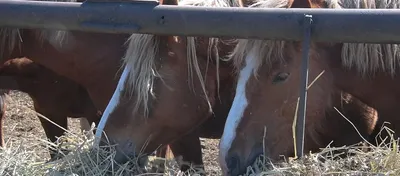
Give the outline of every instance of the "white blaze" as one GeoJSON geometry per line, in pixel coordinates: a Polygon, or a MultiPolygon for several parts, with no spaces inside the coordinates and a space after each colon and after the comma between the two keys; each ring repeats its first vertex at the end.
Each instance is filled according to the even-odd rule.
{"type": "Polygon", "coordinates": [[[240,122],[246,108],[248,104],[246,97],[246,85],[255,67],[255,55],[252,51],[246,56],[245,61],[246,65],[240,72],[238,81],[236,89],[236,93],[230,110],[225,125],[223,134],[221,138],[219,147],[220,149],[220,155],[219,157],[221,166],[226,168],[225,158],[229,150],[236,135],[236,129],[240,122]]]}
{"type": "Polygon", "coordinates": [[[117,86],[110,101],[109,102],[102,116],[97,128],[96,133],[96,138],[99,139],[100,139],[105,125],[110,115],[114,110],[118,104],[120,99],[121,93],[124,89],[124,86],[127,79],[128,78],[129,66],[125,66],[125,67],[122,74],[120,78],[117,86]]]}

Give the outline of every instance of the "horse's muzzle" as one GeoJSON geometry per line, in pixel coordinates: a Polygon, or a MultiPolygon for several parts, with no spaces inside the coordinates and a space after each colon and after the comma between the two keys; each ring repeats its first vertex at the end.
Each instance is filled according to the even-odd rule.
{"type": "Polygon", "coordinates": [[[228,154],[225,159],[227,168],[227,170],[228,168],[227,175],[231,176],[235,176],[243,174],[245,174],[247,167],[253,165],[253,163],[257,160],[259,156],[263,154],[263,152],[262,147],[256,146],[254,146],[250,154],[250,155],[241,157],[239,153],[231,152],[233,153],[228,154]]]}

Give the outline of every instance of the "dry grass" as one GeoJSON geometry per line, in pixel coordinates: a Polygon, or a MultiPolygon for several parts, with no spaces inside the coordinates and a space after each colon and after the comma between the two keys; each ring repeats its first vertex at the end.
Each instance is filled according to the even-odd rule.
{"type": "MultiPolygon", "coordinates": [[[[177,163],[173,160],[168,160],[161,158],[150,157],[146,160],[139,161],[145,166],[141,168],[138,165],[138,160],[134,159],[123,165],[119,165],[111,159],[115,152],[113,146],[109,146],[102,148],[93,147],[93,139],[89,138],[84,134],[78,132],[77,124],[75,121],[75,127],[68,133],[59,139],[58,143],[54,144],[47,142],[40,125],[38,127],[37,118],[32,110],[26,110],[26,108],[32,109],[31,103],[17,100],[23,97],[19,94],[13,94],[13,101],[11,106],[12,114],[21,114],[19,115],[10,115],[9,111],[7,116],[12,123],[6,121],[6,138],[8,138],[5,149],[0,149],[0,175],[27,175],[31,176],[38,175],[138,175],[189,175],[178,171],[177,163]],[[57,146],[70,152],[61,159],[56,161],[46,162],[49,159],[47,151],[48,146],[54,147],[57,146]],[[13,137],[8,137],[11,133],[13,137]]],[[[270,164],[265,158],[261,157],[251,166],[247,170],[246,176],[255,175],[400,175],[400,158],[397,140],[391,139],[388,145],[383,144],[377,147],[361,144],[339,148],[327,147],[323,149],[319,152],[310,154],[301,159],[297,160],[289,158],[287,162],[270,164]]],[[[202,139],[202,143],[207,143],[203,149],[205,157],[204,159],[206,167],[207,175],[221,175],[216,159],[218,140],[211,142],[202,139]]],[[[195,175],[203,171],[193,171],[191,175],[195,175]]]]}
{"type": "MultiPolygon", "coordinates": [[[[12,91],[9,99],[7,99],[7,104],[6,121],[4,122],[6,147],[0,150],[0,175],[93,175],[187,175],[189,174],[179,172],[177,164],[174,160],[167,160],[163,158],[150,157],[146,160],[140,161],[146,166],[142,169],[138,167],[138,161],[135,159],[123,165],[119,165],[111,159],[115,152],[113,146],[109,146],[101,148],[93,147],[94,139],[88,138],[88,136],[80,132],[78,119],[69,119],[69,127],[71,127],[64,136],[60,138],[56,145],[47,141],[42,128],[36,114],[33,110],[32,100],[26,94],[16,91],[12,91]],[[65,153],[63,158],[59,160],[48,162],[49,158],[48,147],[57,147],[62,149],[66,149],[69,153],[65,153]]],[[[218,140],[201,139],[204,146],[204,159],[208,175],[219,175],[219,168],[214,164],[208,165],[216,162],[215,154],[217,148],[218,140]]],[[[205,172],[201,170],[191,170],[192,175],[205,172]]]]}
{"type": "MultiPolygon", "coordinates": [[[[86,138],[86,135],[80,134],[67,133],[64,137],[63,135],[56,144],[43,141],[36,141],[42,145],[46,145],[49,147],[58,147],[64,151],[71,151],[67,154],[60,152],[65,156],[61,159],[48,162],[41,161],[40,157],[36,155],[22,146],[8,146],[4,149],[0,151],[0,156],[1,160],[0,165],[0,175],[136,175],[144,173],[146,169],[141,169],[138,167],[137,160],[133,160],[123,165],[119,165],[111,159],[115,152],[112,145],[102,148],[94,148],[93,145],[94,140],[86,138]]],[[[147,162],[150,164],[154,162],[147,162]]]]}
{"type": "MultiPolygon", "coordinates": [[[[261,156],[255,161],[253,165],[247,168],[247,173],[243,176],[264,175],[334,175],[400,175],[400,163],[399,140],[392,137],[388,138],[382,139],[384,141],[378,146],[370,145],[364,142],[350,146],[336,147],[328,147],[321,149],[321,151],[317,153],[310,153],[299,159],[290,158],[284,162],[271,164],[265,156],[261,156]]],[[[392,136],[393,131],[385,127],[381,130],[384,130],[392,136]]]]}
{"type": "MultiPolygon", "coordinates": [[[[179,173],[177,163],[173,160],[169,160],[153,157],[143,160],[134,159],[122,165],[118,164],[112,159],[115,154],[114,146],[110,145],[103,147],[94,147],[94,138],[87,138],[88,135],[81,133],[67,133],[63,136],[55,143],[51,143],[43,140],[37,140],[37,144],[60,149],[59,152],[63,155],[62,159],[47,162],[41,161],[40,157],[33,152],[28,150],[21,145],[17,146],[6,146],[6,148],[0,150],[0,175],[58,175],[93,175],[97,176],[104,175],[189,175],[185,173],[179,173]],[[139,167],[139,163],[143,163],[145,167],[139,167]],[[63,151],[70,151],[67,153],[63,153],[63,151]]],[[[94,128],[88,133],[93,133],[94,128]]],[[[199,171],[195,171],[194,175],[199,171]]]]}

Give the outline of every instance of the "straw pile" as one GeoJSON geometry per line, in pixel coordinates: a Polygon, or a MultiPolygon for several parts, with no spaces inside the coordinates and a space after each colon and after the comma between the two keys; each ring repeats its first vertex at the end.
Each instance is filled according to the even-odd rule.
{"type": "MultiPolygon", "coordinates": [[[[64,150],[71,151],[61,159],[49,162],[37,161],[40,160],[34,152],[27,151],[22,147],[13,147],[9,146],[5,149],[0,151],[0,175],[61,175],[123,175],[197,175],[201,173],[193,170],[191,174],[179,173],[177,163],[173,160],[169,160],[152,157],[146,161],[143,169],[138,166],[139,161],[135,159],[123,165],[119,165],[110,158],[116,153],[112,145],[102,148],[93,148],[93,139],[87,139],[85,134],[79,135],[70,133],[60,138],[57,145],[64,150]]],[[[352,146],[336,148],[327,147],[318,153],[311,153],[300,160],[290,159],[286,162],[270,164],[262,155],[252,166],[249,166],[247,171],[246,176],[261,175],[400,175],[400,158],[397,140],[392,139],[390,143],[382,146],[368,146],[364,144],[359,144],[352,146]]],[[[55,144],[48,143],[46,144],[55,147],[55,144]]]]}
{"type": "MultiPolygon", "coordinates": [[[[49,120],[40,114],[36,113],[33,109],[33,105],[30,99],[26,94],[16,91],[12,91],[10,95],[6,97],[7,107],[5,122],[5,147],[0,149],[0,175],[25,175],[29,176],[42,175],[104,175],[136,175],[140,174],[161,175],[189,175],[186,173],[180,173],[177,162],[171,157],[169,159],[161,158],[151,156],[140,161],[133,159],[130,162],[120,165],[112,159],[115,154],[115,146],[110,145],[99,148],[94,146],[94,136],[89,134],[94,132],[94,126],[93,125],[91,131],[83,133],[78,129],[65,130],[65,135],[59,138],[55,144],[42,139],[46,139],[36,116],[49,120]],[[54,161],[48,161],[48,147],[55,149],[57,148],[62,158],[54,161]],[[141,162],[143,167],[138,167],[141,162]]],[[[192,169],[190,173],[196,173],[205,172],[192,169]]],[[[78,123],[71,127],[78,126],[78,123]]]]}
{"type": "Polygon", "coordinates": [[[58,148],[63,157],[60,159],[46,162],[41,160],[41,158],[31,151],[27,150],[25,146],[8,146],[4,149],[0,149],[0,175],[25,175],[29,176],[40,175],[54,175],[59,176],[63,175],[67,176],[76,175],[91,175],[95,176],[102,175],[182,175],[189,175],[186,173],[179,173],[178,170],[177,163],[172,159],[167,160],[163,158],[151,157],[142,160],[134,159],[122,165],[117,163],[112,159],[115,154],[115,146],[110,145],[103,147],[94,147],[94,138],[88,139],[86,134],[78,134],[69,133],[59,138],[58,143],[53,143],[42,141],[38,141],[38,144],[43,145],[43,144],[53,148],[58,148]],[[143,163],[143,167],[139,167],[139,163],[143,163]]]}
{"type": "Polygon", "coordinates": [[[252,164],[254,165],[248,167],[245,176],[262,175],[299,175],[303,176],[326,175],[396,175],[400,175],[400,163],[399,140],[393,138],[393,131],[385,127],[381,130],[386,130],[392,137],[383,139],[383,142],[377,146],[370,145],[364,142],[350,146],[336,147],[328,147],[321,149],[321,151],[317,153],[310,153],[302,158],[301,159],[289,158],[287,161],[279,163],[272,163],[267,160],[265,156],[261,156],[252,164]]]}
{"type": "MultiPolygon", "coordinates": [[[[176,161],[172,159],[167,159],[151,157],[143,161],[136,159],[122,165],[117,164],[112,158],[115,153],[114,146],[109,145],[101,148],[93,147],[94,139],[83,133],[77,133],[67,132],[66,135],[61,137],[56,144],[41,140],[32,140],[28,143],[15,144],[16,142],[8,142],[5,149],[0,149],[0,175],[27,175],[31,176],[42,175],[53,175],[57,176],[66,175],[134,175],[198,175],[205,172],[193,169],[190,174],[184,173],[180,173],[176,161]],[[33,146],[42,146],[57,147],[70,152],[64,154],[64,158],[57,160],[48,162],[39,151],[32,150],[33,146]],[[145,167],[139,167],[139,161],[145,167]]],[[[359,144],[351,146],[337,148],[327,147],[316,153],[312,153],[299,160],[290,158],[285,162],[271,164],[262,156],[251,166],[248,167],[247,172],[244,176],[263,175],[400,175],[400,159],[398,141],[391,138],[389,144],[377,146],[371,146],[364,144],[359,144]]],[[[27,138],[32,138],[32,136],[24,136],[27,138]]]]}

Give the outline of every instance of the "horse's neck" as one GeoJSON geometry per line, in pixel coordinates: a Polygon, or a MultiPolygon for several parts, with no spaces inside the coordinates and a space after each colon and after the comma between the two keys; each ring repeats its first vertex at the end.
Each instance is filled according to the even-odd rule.
{"type": "Polygon", "coordinates": [[[23,51],[23,55],[53,71],[61,75],[69,78],[80,83],[87,82],[84,78],[88,76],[96,76],[100,71],[98,70],[111,70],[115,68],[115,72],[119,65],[119,61],[123,56],[125,50],[124,43],[129,35],[118,35],[72,31],[64,36],[62,43],[58,43],[54,38],[54,33],[42,34],[45,38],[40,38],[40,31],[30,30],[24,33],[23,51]]]}
{"type": "MultiPolygon", "coordinates": [[[[346,92],[351,94],[363,102],[372,107],[377,108],[387,108],[388,104],[396,104],[400,103],[400,100],[397,100],[396,97],[400,97],[400,91],[395,91],[400,89],[400,77],[397,76],[395,77],[390,76],[389,73],[378,72],[373,74],[368,74],[363,76],[354,68],[345,68],[341,65],[333,65],[332,70],[336,86],[346,92]]],[[[340,59],[335,59],[338,60],[340,63],[340,59]]]]}

